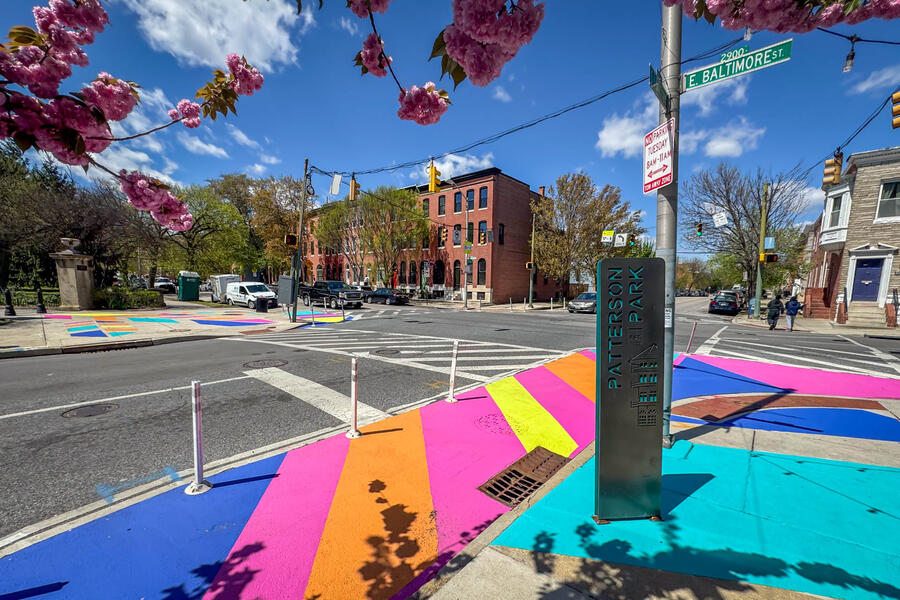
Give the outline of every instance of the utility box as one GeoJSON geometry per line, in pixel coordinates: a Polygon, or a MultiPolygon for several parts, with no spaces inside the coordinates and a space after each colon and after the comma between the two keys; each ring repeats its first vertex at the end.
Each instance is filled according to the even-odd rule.
{"type": "Polygon", "coordinates": [[[295,300],[293,279],[288,275],[281,275],[278,280],[277,295],[278,303],[281,305],[293,305],[295,300]]]}
{"type": "Polygon", "coordinates": [[[179,274],[178,281],[178,299],[182,301],[199,301],[199,296],[200,276],[196,273],[183,271],[179,274]]]}

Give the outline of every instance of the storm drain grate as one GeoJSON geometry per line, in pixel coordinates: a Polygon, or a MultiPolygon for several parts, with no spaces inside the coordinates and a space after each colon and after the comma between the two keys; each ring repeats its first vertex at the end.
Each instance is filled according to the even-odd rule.
{"type": "Polygon", "coordinates": [[[550,451],[545,448],[539,446],[481,485],[478,489],[492,498],[510,507],[515,507],[529,496],[571,459],[550,451]]]}
{"type": "Polygon", "coordinates": [[[288,361],[276,359],[270,359],[268,360],[258,360],[244,363],[244,367],[253,369],[278,367],[286,365],[288,361]]]}
{"type": "Polygon", "coordinates": [[[119,407],[117,404],[108,403],[110,404],[96,404],[79,407],[62,413],[62,417],[70,418],[75,417],[91,417],[105,414],[119,407]]]}

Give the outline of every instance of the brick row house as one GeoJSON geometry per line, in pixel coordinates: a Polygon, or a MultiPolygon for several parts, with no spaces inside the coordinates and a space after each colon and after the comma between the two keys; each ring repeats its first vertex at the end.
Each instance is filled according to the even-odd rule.
{"type": "Polygon", "coordinates": [[[824,209],[820,218],[808,228],[807,252],[812,268],[806,280],[805,300],[808,316],[831,319],[838,323],[859,326],[896,326],[898,291],[900,285],[900,146],[852,154],[846,161],[847,167],[838,184],[825,187],[824,209]]]}
{"type": "MultiPolygon", "coordinates": [[[[526,264],[530,259],[530,241],[532,222],[530,201],[538,196],[527,184],[505,174],[499,168],[491,168],[454,177],[442,183],[439,192],[429,193],[426,186],[407,187],[418,194],[420,205],[432,223],[432,233],[422,248],[403,248],[391,273],[373,273],[371,267],[352,268],[341,253],[322,246],[314,236],[315,210],[311,215],[301,251],[304,257],[304,277],[307,282],[318,280],[342,280],[347,283],[398,288],[413,294],[425,292],[428,296],[450,300],[461,300],[466,276],[465,241],[472,243],[470,272],[468,276],[469,299],[492,303],[520,302],[527,297],[529,284],[526,264]],[[443,240],[442,229],[446,229],[446,241],[443,240]]],[[[534,299],[562,298],[567,286],[535,272],[534,299]]],[[[352,227],[365,225],[361,223],[351,223],[347,243],[357,244],[352,227]]]]}

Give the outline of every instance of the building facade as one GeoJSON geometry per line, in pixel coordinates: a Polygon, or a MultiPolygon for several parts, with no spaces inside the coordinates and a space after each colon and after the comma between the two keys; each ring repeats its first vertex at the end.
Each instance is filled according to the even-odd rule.
{"type": "MultiPolygon", "coordinates": [[[[373,273],[370,267],[354,270],[340,253],[324,247],[314,237],[315,212],[309,219],[311,227],[307,230],[303,250],[306,280],[342,280],[347,283],[398,288],[413,294],[449,300],[462,300],[467,276],[469,299],[489,303],[522,302],[528,296],[529,274],[525,264],[530,261],[532,223],[531,200],[537,196],[527,184],[503,173],[500,169],[492,168],[454,177],[442,184],[437,192],[429,193],[426,185],[407,188],[418,193],[419,203],[431,223],[431,234],[424,244],[411,243],[419,247],[402,249],[391,273],[373,273]],[[471,243],[471,254],[465,252],[466,242],[471,243]]],[[[535,300],[560,299],[568,286],[536,272],[533,285],[535,300]]],[[[357,243],[352,228],[360,224],[351,224],[347,243],[357,243]]]]}
{"type": "Polygon", "coordinates": [[[852,154],[847,161],[847,168],[839,184],[826,187],[824,210],[818,228],[818,241],[812,248],[813,266],[807,281],[806,301],[814,316],[829,318],[841,323],[864,326],[896,326],[896,312],[900,280],[900,146],[852,154]]]}

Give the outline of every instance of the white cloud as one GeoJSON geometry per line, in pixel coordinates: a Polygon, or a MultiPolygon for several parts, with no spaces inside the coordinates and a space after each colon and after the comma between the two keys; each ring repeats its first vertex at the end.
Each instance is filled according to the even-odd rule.
{"type": "Polygon", "coordinates": [[[182,145],[189,151],[195,154],[202,155],[208,155],[224,159],[229,157],[225,150],[218,146],[204,142],[198,138],[185,132],[178,132],[178,138],[182,145]]]}
{"type": "Polygon", "coordinates": [[[339,21],[340,28],[346,31],[352,36],[356,36],[359,31],[358,25],[352,20],[346,17],[342,16],[339,21]]]}
{"type": "Polygon", "coordinates": [[[271,155],[261,154],[260,157],[261,162],[267,164],[272,165],[281,163],[281,159],[271,155]]]}
{"type": "Polygon", "coordinates": [[[493,90],[492,97],[495,99],[505,103],[511,101],[512,99],[511,95],[500,85],[496,85],[493,90]]]}
{"type": "Polygon", "coordinates": [[[893,89],[900,85],[900,64],[889,66],[873,72],[865,79],[854,85],[851,89],[851,93],[863,93],[873,89],[888,88],[893,89]]]}
{"type": "Polygon", "coordinates": [[[747,103],[747,91],[750,80],[749,76],[729,79],[716,84],[702,87],[682,95],[681,100],[681,106],[697,106],[703,116],[711,114],[716,107],[716,99],[723,98],[725,103],[731,105],[742,105],[747,103]]]}
{"type": "Polygon", "coordinates": [[[724,157],[740,157],[745,151],[757,149],[759,139],[767,129],[754,127],[745,117],[741,117],[724,126],[713,129],[688,131],[682,134],[679,139],[679,149],[685,154],[690,154],[696,151],[703,143],[703,151],[706,156],[711,158],[724,157]]]}
{"type": "Polygon", "coordinates": [[[612,157],[621,152],[625,158],[636,156],[642,152],[644,135],[657,123],[658,105],[657,100],[650,94],[638,102],[634,109],[620,116],[617,113],[603,120],[603,126],[598,133],[598,139],[595,145],[603,157],[612,157]]]}
{"type": "Polygon", "coordinates": [[[266,169],[264,165],[256,163],[247,167],[246,170],[249,174],[259,176],[265,173],[266,169]]]}
{"type": "Polygon", "coordinates": [[[643,220],[647,215],[648,214],[646,210],[639,210],[637,215],[639,220],[643,220]]]}
{"type": "Polygon", "coordinates": [[[238,128],[232,124],[226,124],[230,134],[239,144],[256,149],[260,149],[261,147],[259,143],[251,139],[238,128]]]}
{"type": "MultiPolygon", "coordinates": [[[[175,180],[170,175],[178,168],[177,164],[165,157],[165,167],[161,170],[153,167],[154,160],[151,156],[144,152],[134,150],[123,143],[114,143],[97,157],[99,162],[117,174],[122,169],[129,171],[139,171],[144,174],[158,179],[170,185],[181,185],[175,180]]],[[[92,177],[112,178],[104,172],[97,169],[91,169],[88,175],[92,177]]],[[[73,173],[83,173],[82,169],[73,169],[73,173]]]]}
{"type": "Polygon", "coordinates": [[[435,165],[441,173],[441,178],[444,179],[474,171],[485,169],[493,166],[493,153],[487,153],[479,158],[469,154],[463,156],[451,154],[443,158],[435,160],[435,165]]]}
{"type": "Polygon", "coordinates": [[[312,9],[307,5],[300,16],[296,14],[296,4],[290,0],[242,1],[211,2],[204,0],[118,0],[138,16],[138,27],[153,49],[170,53],[183,64],[217,67],[224,67],[224,59],[230,52],[244,55],[250,63],[265,71],[272,71],[277,65],[297,62],[297,47],[291,42],[295,34],[302,34],[315,25],[312,9]]]}
{"type": "Polygon", "coordinates": [[[801,193],[801,202],[803,211],[816,207],[820,208],[824,208],[825,193],[821,188],[810,186],[805,186],[801,193]]]}

